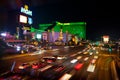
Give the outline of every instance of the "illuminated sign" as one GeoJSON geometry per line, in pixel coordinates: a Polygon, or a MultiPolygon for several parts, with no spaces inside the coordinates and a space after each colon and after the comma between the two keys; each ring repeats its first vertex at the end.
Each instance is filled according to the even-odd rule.
{"type": "Polygon", "coordinates": [[[110,42],[109,41],[109,36],[103,36],[103,41],[106,43],[110,42]]]}
{"type": "Polygon", "coordinates": [[[32,16],[32,11],[28,10],[28,6],[26,5],[23,7],[21,7],[21,12],[26,14],[32,16]]]}
{"type": "Polygon", "coordinates": [[[25,30],[30,30],[30,27],[26,27],[24,25],[22,29],[25,30]]]}
{"type": "Polygon", "coordinates": [[[31,25],[33,22],[32,18],[28,17],[28,23],[31,25]]]}
{"type": "Polygon", "coordinates": [[[19,20],[21,23],[27,23],[27,17],[22,15],[20,15],[19,20]]]}

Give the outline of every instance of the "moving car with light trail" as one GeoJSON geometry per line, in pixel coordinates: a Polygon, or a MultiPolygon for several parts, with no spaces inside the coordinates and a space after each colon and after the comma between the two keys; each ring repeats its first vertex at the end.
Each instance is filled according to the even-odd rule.
{"type": "Polygon", "coordinates": [[[64,67],[66,66],[58,65],[54,65],[56,66],[52,66],[54,67],[52,68],[47,71],[42,73],[42,79],[45,80],[57,80],[61,75],[62,77],[63,72],[64,73],[66,68],[64,67]]]}
{"type": "Polygon", "coordinates": [[[94,72],[96,65],[94,64],[89,64],[89,65],[87,69],[88,72],[94,72]]]}
{"type": "Polygon", "coordinates": [[[76,59],[74,59],[69,62],[71,63],[75,63],[79,60],[76,59]]]}
{"type": "Polygon", "coordinates": [[[73,76],[71,74],[66,73],[58,80],[68,80],[73,76]]]}
{"type": "Polygon", "coordinates": [[[25,69],[30,67],[32,66],[28,63],[24,63],[22,64],[17,68],[20,69],[25,69]]]}
{"type": "Polygon", "coordinates": [[[77,63],[74,67],[75,70],[79,70],[83,67],[83,63],[77,63]]]}
{"type": "Polygon", "coordinates": [[[56,57],[51,56],[48,56],[44,57],[40,60],[43,62],[52,63],[56,61],[56,57]]]}

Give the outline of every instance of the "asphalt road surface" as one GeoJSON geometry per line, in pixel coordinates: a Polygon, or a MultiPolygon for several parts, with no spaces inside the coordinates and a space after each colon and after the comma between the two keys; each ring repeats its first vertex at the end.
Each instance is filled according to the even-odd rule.
{"type": "MultiPolygon", "coordinates": [[[[55,78],[59,80],[60,76],[61,78],[63,74],[68,73],[66,74],[71,74],[71,78],[68,80],[113,80],[117,79],[113,73],[115,72],[114,67],[114,62],[117,55],[116,54],[108,53],[108,51],[102,51],[98,48],[96,48],[96,51],[98,51],[98,53],[94,52],[92,53],[94,54],[90,55],[89,49],[84,47],[83,45],[83,47],[79,46],[73,47],[75,46],[59,46],[57,47],[56,47],[52,50],[47,50],[43,51],[45,50],[39,51],[42,52],[38,54],[38,53],[23,54],[19,55],[15,55],[4,57],[1,58],[0,65],[0,73],[2,74],[7,71],[11,70],[11,68],[14,62],[15,64],[14,71],[17,71],[19,65],[25,62],[31,62],[29,63],[33,62],[38,61],[44,56],[50,56],[54,55],[54,56],[58,55],[56,56],[62,55],[67,56],[67,59],[63,60],[59,60],[54,63],[56,65],[62,65],[66,67],[66,68],[63,72],[59,74],[59,77],[55,78]],[[88,71],[87,72],[88,66],[92,63],[90,62],[94,59],[96,59],[96,62],[94,63],[95,67],[93,71],[92,72],[88,71]],[[82,63],[83,65],[79,70],[75,70],[74,67],[77,63],[82,63]],[[77,58],[78,57],[81,56],[81,58],[74,63],[71,62],[72,60],[77,58]],[[94,56],[98,56],[98,58],[94,58],[94,56]],[[87,54],[83,54],[86,52],[88,52],[87,54]],[[88,58],[86,61],[85,58],[88,57],[88,58]]],[[[43,78],[39,79],[42,80],[46,80],[43,78]]],[[[43,73],[43,75],[46,74],[47,72],[46,70],[46,73],[43,73]]],[[[49,70],[48,70],[49,73],[51,71],[49,70]]],[[[50,77],[49,80],[52,80],[50,77]]],[[[47,76],[49,74],[45,75],[47,76]]],[[[120,74],[118,74],[116,75],[120,75],[120,74]]],[[[58,76],[57,74],[56,76],[58,76]]],[[[32,80],[34,80],[33,78],[32,80]]]]}

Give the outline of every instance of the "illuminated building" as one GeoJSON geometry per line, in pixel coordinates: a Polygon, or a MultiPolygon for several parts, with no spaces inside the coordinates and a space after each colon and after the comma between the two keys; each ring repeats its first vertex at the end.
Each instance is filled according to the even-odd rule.
{"type": "MultiPolygon", "coordinates": [[[[39,31],[40,29],[43,37],[41,38],[44,39],[50,42],[53,42],[57,40],[64,40],[62,41],[66,42],[70,40],[72,35],[76,36],[80,39],[86,39],[86,22],[78,22],[64,23],[57,22],[54,24],[39,24],[39,31]]],[[[33,32],[35,31],[35,28],[34,31],[32,30],[34,29],[30,30],[33,32]]]]}

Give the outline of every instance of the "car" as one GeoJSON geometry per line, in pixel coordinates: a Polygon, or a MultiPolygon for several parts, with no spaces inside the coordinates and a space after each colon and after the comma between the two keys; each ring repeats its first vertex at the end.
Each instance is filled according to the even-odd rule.
{"type": "Polygon", "coordinates": [[[97,59],[92,59],[91,62],[93,64],[95,64],[96,60],[97,59]]]}
{"type": "Polygon", "coordinates": [[[47,65],[42,68],[38,69],[39,72],[43,72],[52,67],[54,66],[52,65],[47,65]]]}
{"type": "Polygon", "coordinates": [[[22,64],[17,68],[20,69],[25,69],[30,67],[32,66],[28,63],[24,63],[22,64]]]}
{"type": "Polygon", "coordinates": [[[65,56],[60,55],[56,57],[58,58],[56,59],[67,59],[67,57],[65,56]]]}
{"type": "Polygon", "coordinates": [[[30,76],[36,77],[40,76],[39,75],[38,69],[39,70],[48,64],[43,63],[35,62],[32,64],[32,68],[30,70],[30,76]]]}
{"type": "Polygon", "coordinates": [[[82,53],[84,54],[88,54],[88,52],[86,51],[84,52],[82,53]]]}
{"type": "Polygon", "coordinates": [[[76,59],[74,59],[69,62],[71,63],[75,63],[79,60],[76,59]]]}
{"type": "Polygon", "coordinates": [[[32,69],[38,69],[39,67],[39,63],[35,62],[37,63],[33,63],[32,65],[32,69]]]}
{"type": "Polygon", "coordinates": [[[68,80],[73,76],[70,74],[66,73],[60,78],[58,79],[60,80],[68,80]]]}
{"type": "Polygon", "coordinates": [[[65,66],[57,66],[54,70],[54,71],[59,72],[65,69],[65,66]]]}
{"type": "Polygon", "coordinates": [[[71,55],[69,56],[71,57],[73,57],[79,54],[73,54],[71,55]]]}
{"type": "Polygon", "coordinates": [[[84,61],[86,61],[90,58],[88,57],[86,57],[85,56],[84,61]]]}
{"type": "Polygon", "coordinates": [[[35,62],[32,64],[32,69],[38,69],[43,67],[47,65],[45,63],[41,63],[35,62]]]}
{"type": "Polygon", "coordinates": [[[90,52],[89,55],[92,55],[93,53],[94,52],[90,52]]]}
{"type": "Polygon", "coordinates": [[[75,70],[78,70],[82,68],[83,64],[84,63],[77,63],[74,67],[75,70]]]}
{"type": "Polygon", "coordinates": [[[78,54],[81,54],[83,52],[79,51],[78,54]]]}
{"type": "Polygon", "coordinates": [[[44,57],[40,60],[43,62],[52,63],[56,61],[56,58],[52,56],[48,56],[44,57]]]}
{"type": "Polygon", "coordinates": [[[79,60],[83,57],[81,56],[79,56],[75,59],[79,60]]]}
{"type": "Polygon", "coordinates": [[[96,66],[97,65],[93,64],[90,63],[87,69],[88,72],[94,72],[96,66]]]}
{"type": "Polygon", "coordinates": [[[45,72],[43,72],[43,76],[42,76],[44,80],[57,80],[57,78],[59,78],[62,74],[63,72],[64,74],[65,66],[59,65],[54,65],[56,66],[52,66],[54,67],[45,72]]]}
{"type": "Polygon", "coordinates": [[[0,80],[22,80],[23,76],[20,75],[20,74],[13,72],[9,72],[5,74],[0,77],[0,80]]]}

